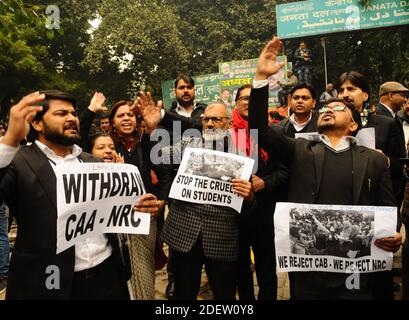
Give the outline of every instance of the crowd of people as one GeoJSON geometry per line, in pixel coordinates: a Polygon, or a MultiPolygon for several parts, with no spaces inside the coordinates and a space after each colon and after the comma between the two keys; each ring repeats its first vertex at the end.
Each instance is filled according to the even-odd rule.
{"type": "MultiPolygon", "coordinates": [[[[387,206],[402,208],[395,234],[375,239],[373,217],[357,211],[342,215],[332,212],[292,212],[289,227],[289,244],[292,253],[307,255],[330,255],[352,259],[369,255],[372,243],[383,250],[394,252],[400,248],[403,236],[399,233],[401,222],[407,223],[409,195],[403,166],[409,134],[409,89],[399,82],[388,82],[380,85],[378,105],[373,109],[368,103],[370,94],[368,80],[361,73],[354,71],[342,73],[336,88],[330,83],[319,99],[310,83],[311,53],[302,41],[296,53],[299,62],[295,65],[296,83],[290,71],[280,99],[291,108],[291,116],[278,122],[268,111],[268,78],[278,72],[283,65],[275,62],[282,48],[280,39],[274,37],[261,52],[253,85],[245,85],[238,89],[233,111],[222,100],[206,106],[195,100],[195,85],[191,76],[181,75],[175,80],[176,101],[168,111],[149,94],[141,91],[135,101],[126,100],[118,101],[107,111],[104,94],[95,92],[88,107],[78,116],[75,99],[65,92],[54,90],[35,92],[27,95],[11,108],[7,131],[3,131],[0,147],[0,202],[7,205],[10,215],[18,223],[18,231],[9,266],[3,229],[8,230],[2,218],[0,228],[0,280],[7,292],[6,299],[155,299],[155,267],[160,259],[167,261],[168,285],[166,291],[168,299],[193,300],[197,298],[204,265],[215,300],[234,300],[237,292],[240,300],[255,300],[250,250],[254,252],[259,300],[275,300],[277,296],[277,282],[273,215],[276,202],[283,201],[312,204],[387,206]],[[61,253],[56,254],[56,187],[55,168],[63,163],[99,162],[132,164],[139,168],[147,193],[134,204],[134,210],[151,214],[149,235],[104,234],[87,238],[61,253]],[[244,199],[240,214],[230,207],[196,203],[168,198],[170,189],[178,169],[186,147],[215,149],[257,159],[257,168],[249,181],[228,176],[234,192],[244,199]],[[44,286],[47,276],[45,271],[48,265],[58,266],[61,275],[60,290],[49,290],[44,286]],[[375,150],[359,145],[357,138],[367,128],[373,128],[375,150]],[[167,144],[156,136],[163,131],[170,135],[167,144]],[[152,152],[160,146],[160,161],[153,161],[152,152]],[[162,248],[165,242],[169,247],[169,256],[164,258],[162,248]],[[180,136],[173,135],[176,124],[182,131],[180,136]],[[250,133],[251,129],[258,129],[257,140],[250,133]],[[199,136],[191,134],[193,128],[199,131],[199,136]],[[324,105],[317,110],[317,100],[324,105]]],[[[361,289],[350,291],[345,286],[346,274],[315,272],[290,272],[291,299],[393,299],[392,271],[362,274],[361,289]]],[[[404,295],[408,295],[407,264],[408,245],[406,240],[403,252],[404,295]]],[[[211,167],[224,167],[219,172],[232,171],[222,162],[212,161],[211,167]]],[[[0,130],[6,130],[6,123],[0,123],[0,130]]],[[[4,217],[2,204],[0,218],[4,217]]]]}
{"type": "Polygon", "coordinates": [[[318,213],[310,212],[301,214],[295,211],[290,213],[291,217],[290,226],[290,240],[292,236],[291,248],[293,253],[297,254],[318,255],[327,255],[348,258],[357,258],[370,255],[370,249],[371,241],[374,235],[374,219],[373,215],[364,217],[362,212],[356,212],[344,214],[340,214],[340,212],[330,212],[318,213]]]}

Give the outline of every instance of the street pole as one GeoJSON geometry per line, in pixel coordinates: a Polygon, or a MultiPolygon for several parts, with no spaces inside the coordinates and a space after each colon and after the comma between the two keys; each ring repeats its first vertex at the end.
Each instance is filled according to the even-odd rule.
{"type": "Polygon", "coordinates": [[[325,80],[325,87],[327,86],[328,82],[327,65],[326,48],[326,41],[325,37],[322,37],[321,39],[321,43],[323,47],[324,51],[324,64],[325,80]]]}

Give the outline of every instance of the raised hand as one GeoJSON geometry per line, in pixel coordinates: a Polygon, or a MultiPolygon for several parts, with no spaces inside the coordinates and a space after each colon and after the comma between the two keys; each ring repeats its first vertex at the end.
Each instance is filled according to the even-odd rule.
{"type": "Polygon", "coordinates": [[[282,43],[279,37],[273,37],[273,39],[266,44],[259,57],[258,63],[256,71],[256,75],[255,80],[264,80],[277,73],[284,65],[284,63],[280,63],[276,62],[276,58],[279,54],[282,48],[282,43]]]}
{"type": "Polygon", "coordinates": [[[146,125],[146,132],[149,133],[156,129],[161,119],[162,100],[161,102],[160,100],[156,106],[155,102],[154,102],[150,92],[145,93],[140,91],[140,94],[133,104],[131,108],[135,113],[141,115],[146,125]]]}
{"type": "Polygon", "coordinates": [[[95,92],[90,102],[90,104],[88,108],[91,111],[95,113],[103,112],[108,110],[104,105],[104,103],[106,99],[103,93],[97,92],[95,92]]]}
{"type": "Polygon", "coordinates": [[[117,153],[116,156],[116,161],[114,162],[119,163],[123,163],[121,164],[125,163],[124,156],[123,156],[119,153],[117,153]]]}
{"type": "Polygon", "coordinates": [[[45,94],[40,94],[40,92],[34,92],[24,97],[15,105],[10,109],[10,117],[7,131],[2,141],[3,144],[15,147],[19,146],[20,142],[28,135],[30,128],[30,123],[34,118],[37,113],[42,111],[43,107],[35,104],[45,101],[45,94]]]}

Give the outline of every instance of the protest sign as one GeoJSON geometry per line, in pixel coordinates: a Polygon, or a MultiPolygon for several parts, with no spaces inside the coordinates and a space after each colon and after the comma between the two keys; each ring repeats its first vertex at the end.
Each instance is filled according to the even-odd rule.
{"type": "Polygon", "coordinates": [[[277,203],[274,216],[276,256],[278,272],[301,271],[317,271],[347,273],[364,273],[391,270],[393,261],[393,253],[385,251],[374,245],[374,241],[379,238],[392,236],[396,233],[397,212],[395,207],[348,206],[332,205],[325,205],[290,203],[277,203]]]}
{"type": "Polygon", "coordinates": [[[57,254],[76,244],[82,239],[98,234],[107,233],[149,234],[150,214],[134,212],[133,207],[137,199],[146,192],[138,168],[132,165],[126,164],[94,163],[79,163],[77,164],[65,164],[55,167],[57,182],[57,254]]]}
{"type": "Polygon", "coordinates": [[[219,206],[228,206],[240,213],[243,198],[234,193],[231,180],[235,178],[249,180],[254,163],[253,159],[228,153],[206,149],[194,148],[186,148],[177,174],[173,182],[170,192],[169,197],[184,201],[205,204],[211,204],[219,206]]]}

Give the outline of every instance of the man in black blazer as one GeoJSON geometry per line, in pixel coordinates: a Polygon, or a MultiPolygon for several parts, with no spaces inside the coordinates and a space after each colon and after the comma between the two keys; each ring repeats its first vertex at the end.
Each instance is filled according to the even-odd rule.
{"type": "MultiPolygon", "coordinates": [[[[210,204],[201,204],[174,199],[170,204],[168,215],[161,233],[161,239],[168,244],[172,255],[175,280],[175,300],[196,300],[199,292],[202,267],[205,266],[214,298],[218,300],[234,300],[236,294],[237,266],[239,255],[239,232],[238,215],[236,211],[229,207],[210,204]]],[[[171,168],[180,165],[174,159],[180,159],[184,152],[186,147],[199,148],[208,147],[219,151],[232,152],[246,156],[245,152],[226,142],[231,141],[226,134],[232,123],[232,116],[227,106],[222,103],[213,103],[206,108],[202,117],[203,129],[201,137],[185,137],[178,143],[171,146],[160,148],[160,162],[153,167],[161,167],[161,172],[171,174],[171,168]],[[163,168],[170,168],[166,172],[163,168]]],[[[146,133],[151,133],[156,129],[160,119],[160,112],[151,99],[150,95],[141,94],[136,105],[138,112],[142,115],[147,126],[146,133]]],[[[252,209],[254,197],[251,183],[242,179],[232,179],[232,185],[233,191],[245,199],[241,213],[252,209]]],[[[143,139],[145,147],[145,153],[152,161],[151,150],[153,143],[149,141],[149,136],[145,135],[143,139]]]]}
{"type": "Polygon", "coordinates": [[[284,131],[287,136],[294,138],[296,133],[309,133],[317,131],[317,121],[318,115],[314,110],[316,103],[316,94],[314,88],[308,84],[300,84],[294,87],[293,87],[289,94],[290,103],[290,107],[292,114],[290,117],[283,120],[276,125],[284,126],[284,131]]]}
{"type": "Polygon", "coordinates": [[[405,138],[403,128],[403,124],[401,118],[397,114],[401,109],[406,102],[409,90],[400,83],[398,82],[389,81],[384,83],[380,86],[379,93],[379,101],[376,107],[376,114],[381,115],[394,119],[399,129],[400,134],[401,144],[405,145],[405,138]]]}
{"type": "MultiPolygon", "coordinates": [[[[388,206],[394,206],[395,202],[388,173],[386,157],[380,153],[365,147],[357,146],[352,135],[360,128],[360,117],[354,105],[339,99],[329,103],[321,110],[317,126],[322,139],[318,142],[301,139],[293,139],[286,137],[278,127],[268,127],[267,119],[268,97],[267,78],[276,73],[282,65],[276,63],[276,56],[281,52],[281,40],[275,36],[266,46],[260,55],[255,78],[254,88],[251,94],[249,110],[249,120],[250,128],[259,130],[259,140],[262,147],[274,149],[278,157],[290,167],[290,183],[288,201],[300,203],[321,204],[388,206]]],[[[340,274],[313,272],[305,273],[298,271],[295,275],[295,299],[372,299],[384,297],[384,291],[390,289],[383,283],[377,284],[378,272],[369,276],[360,274],[361,288],[357,290],[348,290],[345,285],[347,274],[340,274]]],[[[400,248],[402,237],[397,233],[393,236],[376,240],[375,245],[387,251],[395,251],[400,248]]]]}
{"type": "Polygon", "coordinates": [[[390,81],[382,84],[379,89],[379,98],[380,100],[376,107],[376,113],[380,115],[384,115],[384,116],[396,118],[396,113],[400,110],[407,100],[407,96],[409,92],[409,89],[405,87],[399,82],[390,81]]]}
{"type": "Polygon", "coordinates": [[[376,149],[384,153],[388,158],[389,169],[392,181],[393,189],[397,203],[399,209],[403,198],[404,188],[405,182],[403,176],[403,165],[399,159],[405,157],[405,146],[404,139],[402,135],[402,129],[393,118],[373,113],[367,105],[370,97],[369,83],[366,77],[360,73],[355,71],[343,73],[339,78],[338,97],[353,103],[361,114],[362,122],[363,127],[375,129],[375,145],[376,149]]]}
{"type": "MultiPolygon", "coordinates": [[[[130,276],[130,265],[123,255],[126,251],[113,235],[100,235],[90,237],[59,254],[56,254],[57,224],[56,177],[53,169],[61,163],[95,162],[99,160],[84,152],[75,144],[79,142],[79,120],[76,113],[75,102],[68,94],[60,91],[51,91],[37,92],[27,95],[10,110],[9,129],[0,144],[0,199],[6,201],[12,216],[16,218],[18,225],[18,232],[10,264],[6,299],[129,299],[126,281],[130,276]],[[19,147],[20,143],[27,135],[32,144],[28,147],[19,147]]],[[[143,210],[138,203],[137,210],[148,212],[157,212],[156,197],[145,194],[141,205],[149,207],[143,210]]]]}

